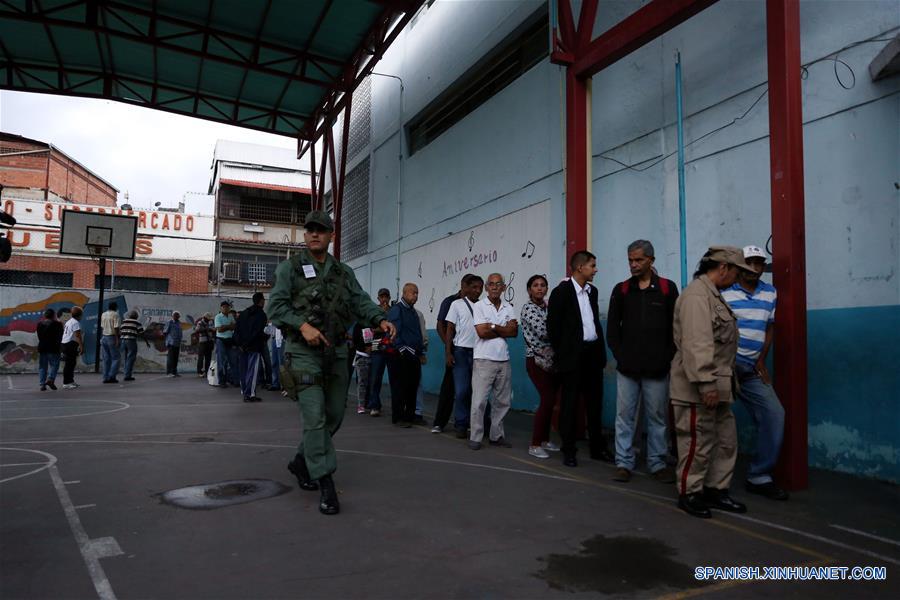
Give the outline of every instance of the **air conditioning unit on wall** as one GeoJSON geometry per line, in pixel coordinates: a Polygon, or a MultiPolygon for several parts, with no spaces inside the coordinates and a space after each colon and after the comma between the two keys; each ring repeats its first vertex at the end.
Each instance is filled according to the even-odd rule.
{"type": "Polygon", "coordinates": [[[227,281],[240,282],[241,267],[240,263],[234,262],[224,262],[222,265],[222,280],[227,281]]]}

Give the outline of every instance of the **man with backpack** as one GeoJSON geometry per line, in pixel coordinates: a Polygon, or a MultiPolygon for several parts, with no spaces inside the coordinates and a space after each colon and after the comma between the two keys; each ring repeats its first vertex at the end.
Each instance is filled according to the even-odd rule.
{"type": "Polygon", "coordinates": [[[636,240],[627,247],[631,278],[616,285],[612,292],[609,305],[607,336],[608,345],[617,363],[617,410],[615,424],[615,460],[617,468],[613,480],[621,482],[628,482],[635,467],[633,441],[638,422],[638,405],[640,401],[647,418],[647,466],[656,480],[665,483],[674,483],[674,470],[666,465],[667,443],[668,391],[668,375],[675,348],[673,338],[673,318],[678,292],[674,282],[658,276],[653,267],[655,256],[653,245],[648,240],[636,240]]]}

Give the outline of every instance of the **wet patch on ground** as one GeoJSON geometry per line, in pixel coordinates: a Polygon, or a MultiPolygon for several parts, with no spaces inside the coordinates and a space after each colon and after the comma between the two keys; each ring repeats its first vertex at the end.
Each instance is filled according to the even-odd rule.
{"type": "Polygon", "coordinates": [[[545,580],[551,588],[571,592],[597,592],[605,594],[625,594],[662,588],[679,589],[698,587],[698,583],[693,576],[693,568],[673,559],[678,554],[675,549],[656,539],[630,536],[612,537],[598,535],[582,542],[582,547],[575,555],[553,554],[539,558],[546,566],[535,575],[545,580]]]}
{"type": "Polygon", "coordinates": [[[162,503],[182,508],[197,510],[207,510],[251,502],[276,496],[289,492],[290,488],[276,481],[261,479],[248,479],[244,480],[234,480],[204,484],[199,484],[168,491],[158,495],[162,503]]]}

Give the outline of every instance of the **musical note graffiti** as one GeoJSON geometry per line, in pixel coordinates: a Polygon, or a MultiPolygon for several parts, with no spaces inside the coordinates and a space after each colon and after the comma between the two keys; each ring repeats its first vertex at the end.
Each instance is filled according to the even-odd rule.
{"type": "Polygon", "coordinates": [[[530,259],[534,254],[535,249],[535,245],[529,240],[526,245],[525,250],[521,255],[521,257],[530,259]]]}
{"type": "Polygon", "coordinates": [[[429,312],[432,313],[434,312],[435,302],[435,288],[433,287],[432,286],[431,293],[428,303],[429,308],[429,312]]]}
{"type": "Polygon", "coordinates": [[[504,297],[506,301],[512,305],[515,297],[515,290],[512,284],[515,278],[515,272],[511,272],[506,282],[506,288],[504,292],[504,297]]]}
{"type": "Polygon", "coordinates": [[[420,260],[418,267],[418,276],[421,280],[422,276],[422,263],[420,260]]]}
{"type": "Polygon", "coordinates": [[[475,240],[474,229],[470,234],[468,241],[468,249],[471,253],[472,247],[473,249],[475,242],[475,240]]]}

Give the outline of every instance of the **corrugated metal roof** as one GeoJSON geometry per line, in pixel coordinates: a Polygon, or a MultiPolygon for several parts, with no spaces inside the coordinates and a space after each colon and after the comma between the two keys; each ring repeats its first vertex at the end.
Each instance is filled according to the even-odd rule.
{"type": "Polygon", "coordinates": [[[216,142],[213,161],[217,161],[250,165],[260,165],[292,170],[308,170],[308,161],[301,161],[296,158],[296,147],[290,148],[283,148],[221,139],[216,142]]]}
{"type": "Polygon", "coordinates": [[[284,189],[302,191],[309,194],[311,184],[309,175],[296,171],[280,171],[235,166],[223,163],[220,168],[219,183],[240,182],[261,185],[275,189],[284,189]]]}

